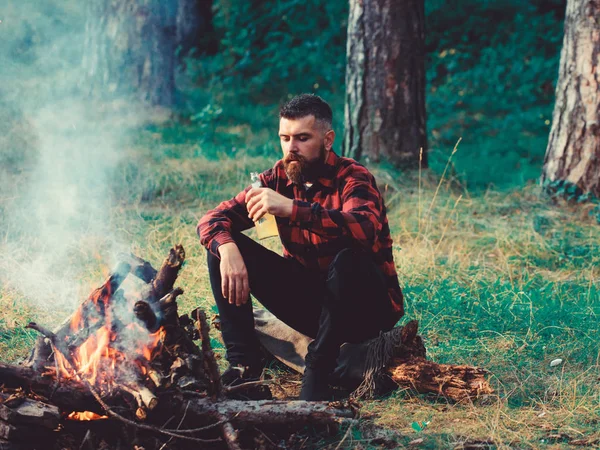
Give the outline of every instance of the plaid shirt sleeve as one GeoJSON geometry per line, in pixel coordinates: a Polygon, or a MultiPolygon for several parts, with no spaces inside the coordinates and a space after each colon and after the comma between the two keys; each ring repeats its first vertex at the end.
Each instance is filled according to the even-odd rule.
{"type": "Polygon", "coordinates": [[[382,228],[382,224],[380,220],[382,204],[373,176],[362,166],[354,164],[338,175],[344,181],[341,185],[341,209],[326,209],[316,202],[312,203],[298,200],[294,200],[292,213],[290,220],[298,223],[300,227],[308,229],[317,234],[327,237],[349,237],[368,249],[372,248],[382,228]]]}
{"type": "Polygon", "coordinates": [[[238,194],[232,199],[221,203],[214,209],[208,212],[202,217],[197,226],[197,232],[200,238],[201,244],[217,257],[221,257],[218,251],[219,246],[233,241],[232,232],[240,232],[250,228],[255,225],[248,216],[245,200],[246,193],[251,188],[250,186],[238,194]]]}

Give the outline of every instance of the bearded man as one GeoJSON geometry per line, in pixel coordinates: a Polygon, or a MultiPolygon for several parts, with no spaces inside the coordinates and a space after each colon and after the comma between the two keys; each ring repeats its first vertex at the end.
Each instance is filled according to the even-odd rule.
{"type": "Polygon", "coordinates": [[[259,176],[263,187],[248,187],[234,198],[219,205],[200,220],[197,229],[201,242],[208,249],[208,266],[211,284],[221,322],[221,330],[230,366],[222,376],[223,384],[236,384],[257,378],[262,370],[258,339],[255,333],[250,293],[266,308],[292,328],[314,339],[308,348],[300,398],[304,400],[327,400],[329,396],[328,378],[334,370],[341,345],[345,342],[362,342],[392,328],[403,314],[403,298],[393,260],[392,245],[385,206],[372,173],[354,160],[337,156],[332,150],[335,134],[332,128],[332,110],[324,100],[315,95],[303,94],[292,99],[280,109],[279,135],[284,158],[259,176]],[[283,257],[269,250],[242,233],[267,213],[274,214],[283,248],[283,257]]]}

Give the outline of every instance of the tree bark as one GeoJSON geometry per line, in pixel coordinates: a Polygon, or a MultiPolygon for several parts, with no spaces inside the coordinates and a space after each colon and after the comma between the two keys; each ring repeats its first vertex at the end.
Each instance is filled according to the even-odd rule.
{"type": "Polygon", "coordinates": [[[218,45],[215,34],[213,24],[212,0],[179,0],[176,22],[177,24],[177,44],[179,56],[189,56],[193,50],[198,54],[207,54],[212,55],[216,53],[218,45]]]}
{"type": "Polygon", "coordinates": [[[600,196],[600,77],[598,73],[600,68],[600,0],[568,0],[566,13],[564,33],[552,126],[544,163],[542,181],[552,191],[552,183],[563,181],[576,186],[584,193],[600,196]]]}
{"type": "Polygon", "coordinates": [[[487,371],[480,368],[463,365],[454,365],[438,364],[420,357],[405,359],[394,359],[389,365],[387,371],[393,381],[402,387],[416,390],[420,393],[431,393],[443,396],[457,402],[469,402],[481,396],[494,393],[486,378],[487,371]]]}
{"type": "MultiPolygon", "coordinates": [[[[231,418],[231,422],[235,427],[262,425],[296,425],[300,427],[307,424],[338,425],[346,419],[352,419],[355,415],[354,411],[339,404],[330,404],[326,402],[315,402],[275,400],[245,401],[223,399],[215,402],[209,398],[201,398],[192,393],[170,391],[159,394],[164,401],[157,401],[158,408],[163,407],[170,411],[182,412],[187,404],[189,416],[201,418],[213,418],[219,420],[223,417],[231,418]]],[[[84,385],[74,380],[62,380],[57,384],[55,378],[42,376],[30,368],[0,363],[0,378],[6,388],[21,388],[35,392],[38,397],[48,399],[47,402],[56,406],[63,412],[69,413],[73,411],[89,411],[99,414],[105,414],[105,412],[84,385]]],[[[120,400],[120,393],[103,399],[111,405],[120,400]]]]}
{"type": "Polygon", "coordinates": [[[424,0],[350,0],[350,9],[348,25],[344,154],[355,159],[363,157],[371,161],[387,160],[400,167],[418,167],[422,148],[422,166],[427,167],[426,138],[424,40],[424,0]]]}
{"type": "Polygon", "coordinates": [[[171,106],[173,102],[175,84],[174,79],[177,0],[89,0],[83,65],[85,89],[91,94],[103,98],[133,95],[152,105],[171,106]]]}

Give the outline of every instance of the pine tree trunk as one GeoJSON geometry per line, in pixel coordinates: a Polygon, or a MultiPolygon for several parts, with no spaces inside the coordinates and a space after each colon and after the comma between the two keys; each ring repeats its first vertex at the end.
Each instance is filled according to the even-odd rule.
{"type": "Polygon", "coordinates": [[[190,55],[193,51],[197,54],[215,54],[218,47],[213,25],[212,0],[179,0],[177,16],[177,45],[179,56],[185,56],[190,55]]]}
{"type": "Polygon", "coordinates": [[[85,70],[84,87],[90,94],[103,98],[132,95],[153,105],[169,106],[173,104],[177,0],[88,0],[88,17],[86,27],[86,36],[83,66],[85,70]]]}
{"type": "Polygon", "coordinates": [[[557,181],[565,181],[576,186],[584,192],[600,196],[600,4],[600,0],[568,0],[565,22],[564,37],[556,94],[556,100],[548,145],[545,158],[542,180],[547,185],[557,181]]]}
{"type": "Polygon", "coordinates": [[[344,154],[355,159],[365,158],[371,161],[387,160],[400,167],[418,167],[421,148],[423,152],[422,166],[427,166],[426,147],[425,84],[424,51],[424,0],[351,0],[348,27],[344,154]]]}

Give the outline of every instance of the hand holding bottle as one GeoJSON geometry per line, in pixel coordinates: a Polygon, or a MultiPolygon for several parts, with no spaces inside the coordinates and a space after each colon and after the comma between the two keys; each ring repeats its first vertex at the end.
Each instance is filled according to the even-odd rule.
{"type": "Polygon", "coordinates": [[[253,182],[252,187],[246,194],[246,204],[249,217],[255,222],[259,239],[278,235],[277,223],[274,216],[283,217],[287,217],[291,216],[293,205],[293,201],[279,194],[271,189],[262,187],[258,174],[253,173],[252,178],[253,182]]]}

